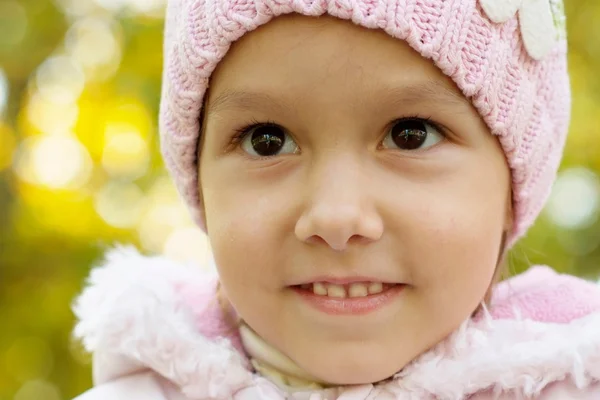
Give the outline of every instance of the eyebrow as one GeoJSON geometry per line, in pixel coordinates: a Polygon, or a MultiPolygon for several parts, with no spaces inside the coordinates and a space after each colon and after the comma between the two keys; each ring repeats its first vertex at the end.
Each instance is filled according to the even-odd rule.
{"type": "Polygon", "coordinates": [[[265,108],[275,110],[284,108],[281,101],[279,101],[267,93],[256,92],[252,92],[241,90],[224,91],[212,101],[209,102],[207,108],[208,112],[217,113],[227,110],[231,110],[265,108]]]}
{"type": "MultiPolygon", "coordinates": [[[[460,107],[471,106],[471,102],[459,92],[438,81],[431,80],[420,82],[402,86],[395,86],[386,88],[381,91],[382,94],[377,96],[378,99],[392,106],[400,107],[407,104],[415,105],[424,104],[447,104],[460,107]]],[[[282,110],[286,108],[284,102],[266,93],[241,90],[230,90],[220,94],[212,101],[208,103],[207,112],[218,113],[227,110],[234,110],[264,108],[272,110],[282,110]]]]}
{"type": "Polygon", "coordinates": [[[390,102],[399,106],[403,104],[430,104],[437,103],[463,107],[466,106],[471,106],[471,102],[458,90],[454,90],[441,82],[436,80],[428,80],[421,82],[398,87],[391,87],[384,90],[383,98],[390,102]]]}

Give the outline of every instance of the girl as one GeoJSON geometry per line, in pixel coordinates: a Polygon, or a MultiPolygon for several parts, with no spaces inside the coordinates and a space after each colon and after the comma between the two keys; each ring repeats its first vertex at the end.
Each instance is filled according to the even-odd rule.
{"type": "Polygon", "coordinates": [[[562,7],[558,0],[171,0],[167,13],[164,85],[161,113],[163,155],[178,187],[210,239],[219,279],[159,258],[145,258],[128,249],[112,252],[103,267],[93,271],[87,288],[74,307],[79,320],[75,333],[94,354],[96,387],[78,400],[331,399],[600,399],[600,293],[595,285],[539,266],[497,286],[506,250],[526,231],[542,208],[557,170],[567,130],[570,104],[562,7]]]}

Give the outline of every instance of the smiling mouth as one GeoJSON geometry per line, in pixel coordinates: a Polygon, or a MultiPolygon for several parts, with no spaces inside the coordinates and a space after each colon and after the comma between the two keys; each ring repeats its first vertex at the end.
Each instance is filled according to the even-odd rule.
{"type": "Polygon", "coordinates": [[[400,299],[406,285],[399,283],[372,282],[366,281],[364,282],[355,282],[344,284],[340,283],[318,282],[293,286],[289,287],[297,293],[304,303],[319,311],[332,316],[349,316],[353,315],[357,316],[369,314],[395,303],[396,299],[400,299]]]}
{"type": "Polygon", "coordinates": [[[318,296],[340,299],[368,297],[380,294],[398,286],[398,284],[377,282],[357,282],[349,284],[336,284],[325,282],[317,282],[313,283],[294,286],[294,288],[307,294],[311,293],[318,296]]]}

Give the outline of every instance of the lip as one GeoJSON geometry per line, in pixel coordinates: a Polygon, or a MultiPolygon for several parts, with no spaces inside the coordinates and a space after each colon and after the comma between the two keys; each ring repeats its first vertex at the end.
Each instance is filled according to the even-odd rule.
{"type": "MultiPolygon", "coordinates": [[[[308,290],[304,290],[298,287],[290,287],[300,298],[304,302],[315,309],[326,314],[339,316],[364,315],[372,313],[384,308],[390,304],[401,295],[407,285],[401,284],[396,285],[380,293],[363,297],[345,298],[337,298],[319,295],[316,295],[308,290]]],[[[335,282],[326,281],[332,283],[339,283],[335,282]]],[[[357,283],[362,281],[353,281],[357,283]]],[[[354,283],[352,282],[343,282],[346,283],[354,283]]]]}
{"type": "Polygon", "coordinates": [[[390,284],[396,284],[401,283],[390,280],[383,280],[379,278],[366,276],[339,277],[325,276],[319,276],[321,277],[316,277],[294,283],[288,286],[298,286],[308,284],[313,284],[318,282],[323,283],[335,284],[340,285],[348,285],[354,283],[374,282],[378,282],[390,284]]]}

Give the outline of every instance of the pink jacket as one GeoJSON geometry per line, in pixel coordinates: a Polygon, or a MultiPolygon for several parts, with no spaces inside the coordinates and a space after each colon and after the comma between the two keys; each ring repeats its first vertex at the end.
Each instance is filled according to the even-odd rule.
{"type": "Polygon", "coordinates": [[[228,329],[215,296],[216,277],[195,267],[180,265],[162,258],[146,258],[131,249],[120,249],[109,254],[105,264],[91,273],[88,286],[75,304],[75,312],[79,320],[74,333],[94,355],[94,387],[75,400],[261,400],[409,400],[512,399],[531,398],[547,400],[570,399],[600,399],[600,286],[566,275],[558,275],[548,267],[535,267],[523,274],[499,285],[489,314],[478,320],[466,320],[456,332],[414,361],[387,383],[330,389],[285,393],[269,381],[251,371],[237,334],[228,329]]]}

